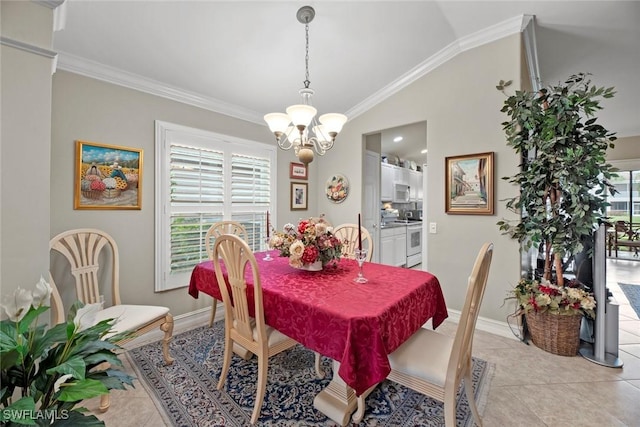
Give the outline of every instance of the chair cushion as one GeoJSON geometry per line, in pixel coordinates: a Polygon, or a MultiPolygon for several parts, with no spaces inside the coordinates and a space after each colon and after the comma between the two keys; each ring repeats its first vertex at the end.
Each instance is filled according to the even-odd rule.
{"type": "Polygon", "coordinates": [[[406,374],[429,382],[444,387],[448,365],[453,345],[454,338],[428,329],[421,328],[389,356],[390,365],[392,370],[406,374]]]}
{"type": "Polygon", "coordinates": [[[132,305],[116,305],[103,309],[96,314],[96,322],[114,317],[115,321],[111,331],[107,336],[109,336],[126,331],[134,331],[164,316],[169,313],[169,308],[160,306],[132,305]]]}

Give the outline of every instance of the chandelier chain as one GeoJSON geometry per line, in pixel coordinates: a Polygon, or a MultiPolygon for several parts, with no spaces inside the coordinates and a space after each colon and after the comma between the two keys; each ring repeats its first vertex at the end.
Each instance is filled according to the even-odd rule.
{"type": "Polygon", "coordinates": [[[305,65],[306,72],[305,73],[305,81],[303,82],[305,86],[305,88],[309,88],[310,83],[309,76],[309,26],[308,21],[305,25],[306,44],[305,65]]]}

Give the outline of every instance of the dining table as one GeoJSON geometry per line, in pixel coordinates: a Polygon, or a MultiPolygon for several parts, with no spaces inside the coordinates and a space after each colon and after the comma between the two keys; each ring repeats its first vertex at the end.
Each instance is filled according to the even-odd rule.
{"type": "MultiPolygon", "coordinates": [[[[255,252],[263,293],[264,316],[266,324],[295,340],[304,346],[333,360],[333,377],[329,385],[316,396],[313,406],[341,425],[346,426],[358,406],[357,423],[362,416],[361,399],[386,378],[390,371],[388,356],[431,319],[431,327],[436,328],[447,318],[448,314],[440,283],[434,275],[426,271],[398,267],[369,262],[363,263],[363,274],[369,280],[365,283],[355,283],[359,268],[357,261],[345,258],[328,264],[320,271],[309,271],[292,267],[288,258],[278,256],[278,251],[269,251],[273,261],[265,261],[265,252],[255,252]]],[[[188,292],[196,299],[202,293],[223,301],[212,261],[208,260],[196,265],[192,272],[188,292]]],[[[249,301],[253,299],[251,272],[247,269],[247,289],[249,301]]]]}

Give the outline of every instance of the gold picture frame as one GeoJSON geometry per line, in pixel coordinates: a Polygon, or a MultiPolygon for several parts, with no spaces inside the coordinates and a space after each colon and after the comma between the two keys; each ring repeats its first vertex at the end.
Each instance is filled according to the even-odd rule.
{"type": "Polygon", "coordinates": [[[291,182],[291,189],[290,198],[291,204],[290,208],[292,211],[297,210],[308,210],[308,183],[291,182]]]}
{"type": "Polygon", "coordinates": [[[121,146],[76,140],[76,161],[74,187],[74,209],[128,209],[137,210],[141,209],[143,150],[121,146]]]}
{"type": "Polygon", "coordinates": [[[449,214],[494,215],[494,152],[489,152],[457,156],[445,157],[445,188],[445,212],[449,214]]]}

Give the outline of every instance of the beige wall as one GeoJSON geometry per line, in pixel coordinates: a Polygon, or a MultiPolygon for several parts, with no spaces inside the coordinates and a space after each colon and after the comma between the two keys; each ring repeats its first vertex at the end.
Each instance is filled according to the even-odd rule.
{"type": "MultiPolygon", "coordinates": [[[[123,301],[130,303],[165,305],[170,307],[175,316],[209,305],[210,301],[206,298],[195,300],[187,294],[187,289],[183,288],[159,293],[154,293],[154,211],[155,195],[154,120],[160,120],[260,142],[275,143],[269,132],[268,128],[144,93],[59,70],[53,77],[53,119],[51,149],[51,236],[71,228],[90,227],[103,229],[114,237],[119,246],[121,258],[121,293],[123,301]],[[73,197],[75,140],[80,140],[141,148],[144,154],[142,185],[142,210],[73,210],[73,197]]],[[[278,182],[277,207],[277,222],[297,220],[299,213],[289,211],[288,164],[294,157],[293,152],[278,150],[278,182]]],[[[51,266],[57,275],[61,266],[51,266]]]]}
{"type": "Polygon", "coordinates": [[[1,98],[0,195],[0,283],[2,294],[8,294],[19,286],[30,290],[34,288],[40,276],[48,277],[49,258],[48,253],[49,230],[51,107],[51,78],[53,59],[45,54],[34,53],[33,50],[50,50],[53,21],[53,13],[51,9],[29,2],[12,2],[0,1],[1,28],[3,38],[29,45],[33,51],[14,48],[3,43],[0,49],[1,98]]]}
{"type": "Polygon", "coordinates": [[[504,323],[509,309],[501,307],[508,290],[517,282],[520,273],[518,244],[500,233],[495,223],[502,218],[515,218],[499,200],[517,195],[517,189],[499,178],[517,171],[517,157],[506,145],[500,123],[506,119],[500,111],[505,96],[494,88],[499,80],[514,80],[513,90],[520,86],[521,70],[521,51],[520,38],[516,35],[461,54],[455,58],[363,114],[348,122],[334,148],[319,164],[319,183],[335,172],[346,173],[354,190],[343,204],[333,205],[326,201],[321,191],[317,191],[319,209],[329,212],[336,223],[353,222],[354,213],[359,211],[361,205],[362,135],[383,129],[425,120],[427,125],[428,167],[425,205],[426,221],[437,223],[438,234],[427,234],[428,270],[438,277],[442,285],[448,307],[458,311],[462,307],[468,275],[480,247],[487,240],[495,243],[494,258],[481,316],[504,323]],[[444,158],[449,156],[485,152],[495,152],[495,216],[446,215],[444,211],[444,158]]]}
{"type": "Polygon", "coordinates": [[[614,143],[614,149],[609,149],[607,153],[607,161],[611,163],[614,166],[621,170],[640,170],[640,136],[635,136],[633,137],[626,137],[617,139],[614,143]]]}

